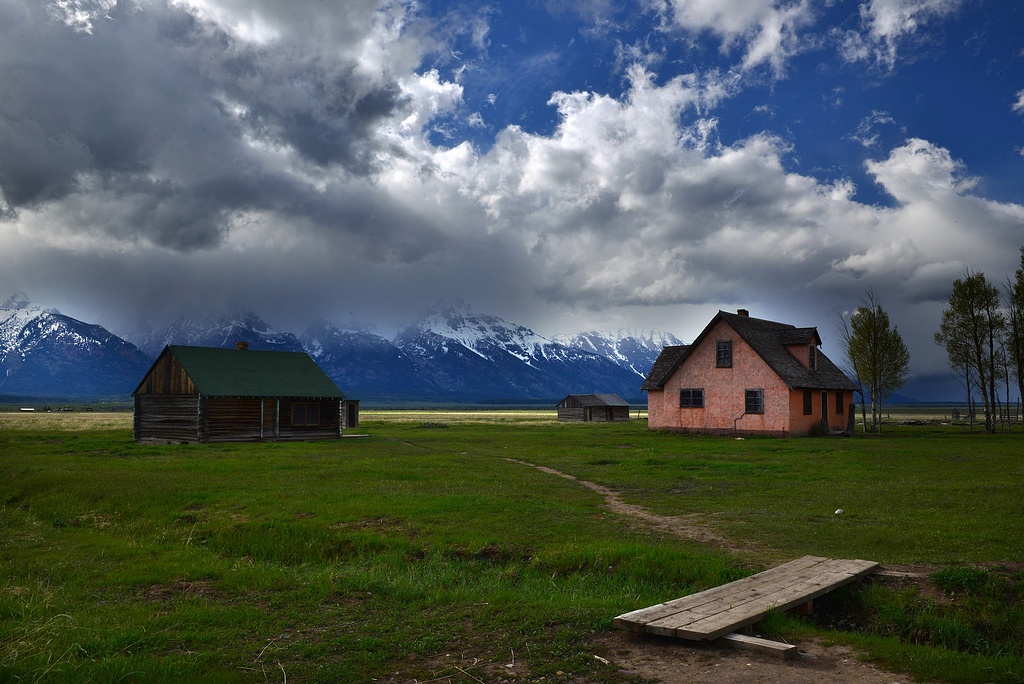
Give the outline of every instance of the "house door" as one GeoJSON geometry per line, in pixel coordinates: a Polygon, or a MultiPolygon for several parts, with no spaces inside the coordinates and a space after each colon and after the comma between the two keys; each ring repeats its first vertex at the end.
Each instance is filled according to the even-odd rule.
{"type": "Polygon", "coordinates": [[[821,416],[820,423],[823,430],[827,432],[829,427],[828,414],[828,391],[821,391],[821,416]]]}

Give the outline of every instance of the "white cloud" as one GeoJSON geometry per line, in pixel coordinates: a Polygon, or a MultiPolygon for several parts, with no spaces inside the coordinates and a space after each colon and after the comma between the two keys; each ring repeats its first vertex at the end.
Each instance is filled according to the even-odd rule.
{"type": "Polygon", "coordinates": [[[898,61],[900,49],[931,21],[945,18],[955,13],[962,4],[962,0],[872,0],[860,5],[861,32],[850,31],[841,36],[840,54],[844,60],[851,63],[865,61],[874,63],[885,69],[893,69],[898,61]]]}
{"type": "MultiPolygon", "coordinates": [[[[660,10],[684,30],[715,35],[725,49],[739,54],[734,71],[655,75],[656,59],[622,61],[628,87],[620,97],[593,89],[554,91],[548,99],[558,124],[545,135],[509,124],[479,149],[461,137],[458,124],[486,124],[481,113],[463,109],[473,72],[423,59],[442,52],[418,19],[416,2],[335,2],[330,13],[269,0],[188,0],[188,40],[168,40],[187,0],[176,0],[167,17],[148,6],[138,17],[97,26],[87,53],[71,29],[56,25],[72,47],[43,66],[49,77],[36,92],[3,103],[54,101],[62,105],[37,119],[16,110],[5,119],[19,124],[4,140],[15,141],[6,178],[54,179],[42,189],[10,183],[1,192],[0,276],[58,283],[131,299],[141,311],[187,277],[186,297],[249,295],[269,320],[302,315],[284,295],[305,282],[323,283],[309,309],[328,316],[355,306],[400,316],[441,296],[463,294],[482,310],[522,302],[554,312],[547,326],[575,325],[586,317],[699,309],[700,316],[733,302],[766,316],[773,302],[798,302],[803,325],[872,285],[896,314],[940,298],[966,262],[997,276],[1012,272],[1024,230],[1024,207],[983,199],[956,151],[916,138],[888,149],[895,121],[885,112],[872,112],[851,136],[873,152],[867,175],[897,201],[893,208],[864,204],[851,178],[828,180],[793,171],[801,142],[766,131],[731,140],[720,128],[718,108],[740,90],[743,69],[785,70],[811,17],[810,3],[763,0],[665,2],[660,10]],[[87,82],[99,100],[87,99],[77,63],[105,56],[88,73],[112,75],[87,82]],[[107,168],[88,156],[85,139],[115,157],[107,168]],[[454,133],[441,147],[431,133],[443,124],[454,133]],[[108,26],[124,31],[107,44],[108,26]],[[121,113],[115,130],[103,116],[121,113]],[[35,165],[22,174],[12,159],[35,165]]],[[[956,2],[864,3],[857,59],[892,60],[923,23],[954,11],[956,2]]],[[[487,82],[479,93],[489,105],[515,100],[506,82],[487,82]]],[[[757,121],[785,131],[782,113],[759,106],[757,121]]],[[[838,109],[856,98],[852,88],[820,97],[838,109]]],[[[475,37],[483,48],[494,38],[477,22],[475,37]]],[[[502,114],[481,105],[490,123],[502,114]]],[[[1012,109],[1024,114],[1024,90],[1012,109]]]]}
{"type": "Polygon", "coordinates": [[[877,146],[880,137],[879,129],[883,127],[894,126],[896,122],[888,112],[876,110],[862,120],[858,125],[855,131],[847,137],[861,144],[863,147],[870,148],[877,146]]]}
{"type": "Polygon", "coordinates": [[[835,262],[831,274],[843,274],[881,286],[897,289],[907,301],[937,300],[946,297],[952,280],[959,276],[966,264],[1000,274],[1010,273],[1016,266],[1016,256],[1005,249],[1006,244],[1020,244],[1024,220],[1024,206],[987,200],[973,195],[974,179],[964,177],[964,166],[945,149],[919,139],[911,139],[891,152],[886,159],[867,163],[868,170],[883,187],[901,203],[894,209],[871,209],[876,218],[850,247],[849,255],[835,262]]]}
{"type": "Polygon", "coordinates": [[[947,197],[970,190],[976,183],[976,179],[963,176],[964,164],[952,158],[949,151],[926,141],[915,138],[893,151],[887,160],[868,162],[866,166],[869,173],[895,198],[903,203],[947,197]]]}
{"type": "Polygon", "coordinates": [[[118,0],[57,0],[47,5],[47,12],[52,18],[79,33],[92,34],[95,27],[94,21],[98,19],[111,20],[110,14],[118,5],[118,0]]]}
{"type": "Polygon", "coordinates": [[[738,46],[743,52],[741,67],[747,71],[763,65],[769,65],[776,76],[782,76],[789,59],[803,48],[800,32],[814,23],[813,4],[807,0],[785,3],[774,0],[668,0],[667,4],[660,5],[662,12],[668,15],[673,24],[692,33],[710,32],[720,37],[723,50],[729,51],[738,46]]]}

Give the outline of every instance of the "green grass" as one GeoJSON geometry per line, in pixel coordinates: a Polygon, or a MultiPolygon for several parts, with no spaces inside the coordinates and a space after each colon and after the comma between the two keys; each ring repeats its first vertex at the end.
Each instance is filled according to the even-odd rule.
{"type": "MultiPolygon", "coordinates": [[[[1024,435],[970,435],[957,429],[893,427],[886,435],[845,439],[734,439],[685,437],[647,431],[644,424],[566,425],[503,414],[491,422],[425,414],[410,420],[371,420],[358,430],[371,436],[328,443],[149,446],[134,444],[129,430],[0,430],[0,681],[253,681],[327,681],[496,680],[514,659],[518,673],[536,680],[562,671],[594,681],[628,681],[593,660],[592,638],[609,629],[614,615],[738,578],[772,562],[809,554],[945,566],[933,580],[938,599],[884,586],[853,594],[844,610],[852,629],[824,632],[835,640],[854,640],[874,657],[916,674],[946,681],[971,681],[971,674],[1002,682],[1024,675],[1020,616],[1021,578],[994,566],[1020,560],[1024,530],[1019,500],[1024,471],[1018,456],[1024,435]],[[626,500],[665,515],[694,514],[747,553],[730,553],[659,535],[604,509],[601,496],[575,482],[523,465],[516,460],[546,466],[620,491],[626,500]]],[[[771,628],[795,631],[828,629],[776,617],[771,628]]]]}

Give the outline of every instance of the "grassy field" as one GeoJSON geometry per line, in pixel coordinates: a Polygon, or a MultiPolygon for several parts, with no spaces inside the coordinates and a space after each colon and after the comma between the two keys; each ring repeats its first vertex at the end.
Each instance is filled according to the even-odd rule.
{"type": "Polygon", "coordinates": [[[872,559],[886,564],[926,564],[933,577],[928,588],[877,585],[841,595],[820,622],[779,619],[772,628],[853,643],[871,656],[915,676],[955,682],[1024,680],[1024,565],[1022,434],[970,434],[955,426],[892,426],[884,435],[812,439],[745,439],[685,437],[647,431],[645,423],[558,425],[552,412],[380,412],[364,412],[360,437],[327,443],[146,446],[131,441],[131,414],[0,414],[0,681],[176,681],[401,682],[410,681],[629,681],[594,657],[596,637],[610,630],[615,615],[744,576],[771,563],[806,554],[872,559]],[[546,466],[616,490],[628,501],[663,515],[689,516],[730,542],[712,547],[662,535],[604,508],[602,496],[572,481],[523,464],[546,466]]]}

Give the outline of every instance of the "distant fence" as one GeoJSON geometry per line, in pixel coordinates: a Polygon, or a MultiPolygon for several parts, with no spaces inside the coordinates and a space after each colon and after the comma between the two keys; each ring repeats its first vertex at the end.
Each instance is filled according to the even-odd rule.
{"type": "MultiPolygon", "coordinates": [[[[1019,401],[1011,404],[997,403],[995,419],[996,425],[1001,426],[1008,430],[1014,426],[1022,423],[1022,416],[1024,416],[1024,408],[1019,401]]],[[[962,425],[969,425],[984,423],[985,417],[983,408],[980,412],[976,404],[960,408],[953,408],[952,413],[952,423],[962,425]]]]}

